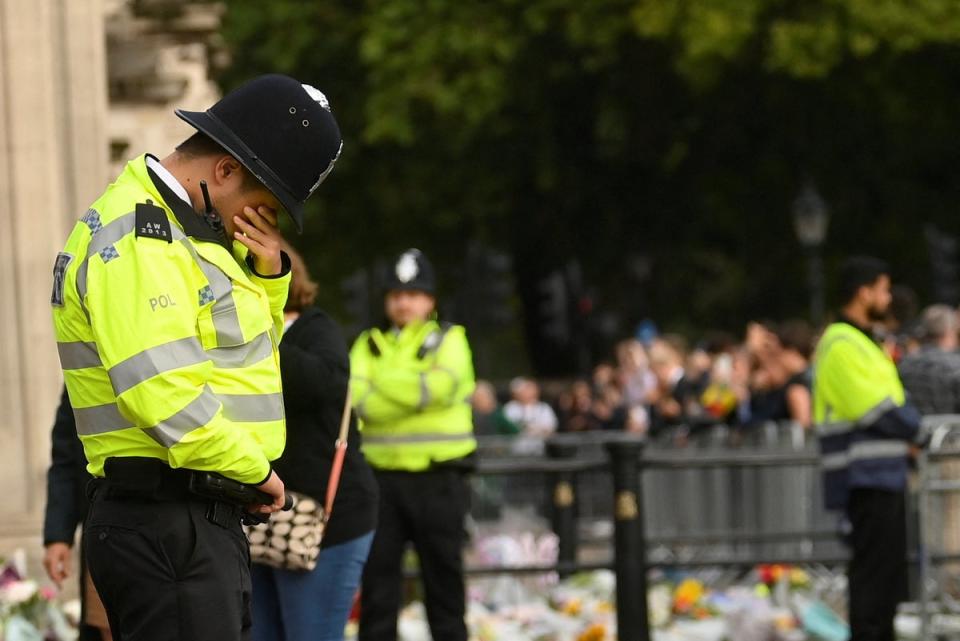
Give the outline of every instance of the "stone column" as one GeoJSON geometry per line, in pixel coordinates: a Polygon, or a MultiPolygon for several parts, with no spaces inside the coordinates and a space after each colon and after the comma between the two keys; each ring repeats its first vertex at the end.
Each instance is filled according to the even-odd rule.
{"type": "Polygon", "coordinates": [[[0,444],[0,486],[4,491],[4,516],[0,521],[0,555],[5,556],[20,545],[35,559],[39,552],[46,469],[49,462],[49,433],[62,382],[55,346],[49,302],[53,261],[74,222],[107,183],[107,147],[105,135],[106,105],[106,67],[102,0],[0,0],[0,300],[0,444]]]}

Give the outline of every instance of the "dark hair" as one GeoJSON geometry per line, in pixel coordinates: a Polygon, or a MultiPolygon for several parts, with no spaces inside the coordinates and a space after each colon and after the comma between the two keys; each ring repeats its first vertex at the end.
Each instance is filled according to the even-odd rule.
{"type": "MultiPolygon", "coordinates": [[[[178,145],[175,149],[177,153],[191,159],[228,154],[233,156],[218,143],[202,132],[197,132],[178,145]]],[[[258,188],[263,188],[263,184],[248,171],[246,167],[242,167],[243,182],[240,188],[245,191],[258,188]]]]}
{"type": "Polygon", "coordinates": [[[874,285],[881,276],[890,275],[889,265],[885,261],[869,256],[854,256],[845,260],[841,267],[840,280],[840,296],[841,302],[844,306],[853,299],[861,287],[874,285]]]}
{"type": "Polygon", "coordinates": [[[891,287],[891,300],[889,310],[889,314],[899,327],[905,326],[918,317],[918,305],[917,296],[913,289],[905,285],[895,285],[891,287]]]}
{"type": "Polygon", "coordinates": [[[697,348],[702,350],[711,355],[717,355],[733,351],[737,345],[737,339],[731,334],[724,331],[707,331],[704,335],[697,348]]]}
{"type": "Polygon", "coordinates": [[[809,323],[802,320],[795,319],[783,322],[778,329],[777,333],[778,339],[784,349],[796,351],[806,359],[809,359],[812,353],[814,341],[814,333],[809,323]]]}

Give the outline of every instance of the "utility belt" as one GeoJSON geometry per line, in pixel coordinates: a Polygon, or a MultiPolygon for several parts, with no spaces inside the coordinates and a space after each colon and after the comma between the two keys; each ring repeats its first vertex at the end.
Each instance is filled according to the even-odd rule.
{"type": "Polygon", "coordinates": [[[246,524],[263,522],[267,516],[250,514],[245,508],[252,505],[272,503],[271,497],[253,487],[212,472],[184,469],[173,469],[158,459],[143,457],[110,457],[105,462],[104,468],[105,478],[93,478],[88,485],[88,498],[92,501],[96,498],[108,500],[184,501],[201,500],[208,502],[206,517],[210,521],[223,527],[231,527],[242,521],[246,524]]]}
{"type": "Polygon", "coordinates": [[[478,464],[478,457],[475,449],[465,456],[440,462],[433,461],[428,469],[430,471],[452,471],[461,474],[470,474],[476,472],[478,464]]]}

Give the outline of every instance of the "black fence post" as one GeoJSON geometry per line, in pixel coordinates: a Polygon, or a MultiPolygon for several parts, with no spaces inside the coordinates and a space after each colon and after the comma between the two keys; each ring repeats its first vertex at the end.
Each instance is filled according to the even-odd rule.
{"type": "MultiPolygon", "coordinates": [[[[558,565],[571,567],[577,562],[578,537],[576,516],[576,476],[574,472],[566,471],[558,471],[551,474],[550,494],[551,516],[552,529],[558,538],[558,565]]],[[[568,460],[576,457],[579,447],[573,443],[554,439],[547,442],[545,451],[552,460],[568,460]]],[[[570,575],[570,571],[560,571],[560,577],[570,575]]]]}
{"type": "Polygon", "coordinates": [[[644,525],[640,464],[644,442],[635,438],[624,438],[606,444],[610,456],[614,482],[615,532],[614,560],[616,579],[616,596],[618,631],[618,638],[633,641],[650,641],[648,619],[646,557],[646,539],[644,525]]]}

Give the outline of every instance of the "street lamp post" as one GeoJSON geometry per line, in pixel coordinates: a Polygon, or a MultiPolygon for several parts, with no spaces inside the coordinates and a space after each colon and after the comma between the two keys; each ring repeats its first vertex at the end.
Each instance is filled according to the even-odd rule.
{"type": "Polygon", "coordinates": [[[825,202],[811,181],[802,188],[792,206],[792,211],[795,233],[807,256],[808,268],[808,281],[810,292],[810,319],[817,324],[823,322],[825,302],[823,267],[821,251],[827,232],[829,220],[829,212],[825,202]]]}

